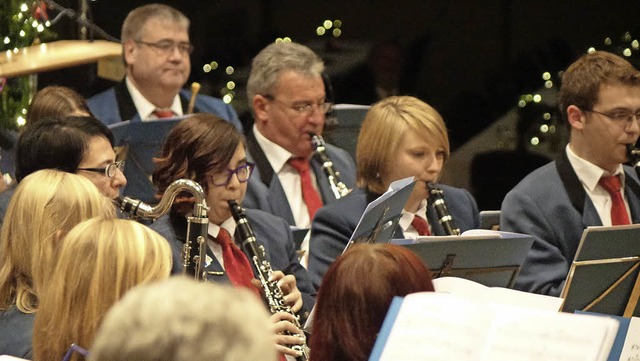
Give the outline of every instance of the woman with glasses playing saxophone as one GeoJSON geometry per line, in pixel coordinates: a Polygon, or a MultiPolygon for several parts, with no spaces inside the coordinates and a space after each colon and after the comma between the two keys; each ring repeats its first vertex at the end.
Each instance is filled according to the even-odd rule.
{"type": "Polygon", "coordinates": [[[417,182],[405,206],[394,238],[408,238],[420,235],[447,235],[446,228],[462,231],[479,227],[479,212],[475,201],[468,191],[436,183],[440,177],[444,164],[449,156],[449,142],[446,127],[439,113],[432,107],[416,98],[408,96],[393,96],[385,99],[373,105],[363,121],[356,148],[357,180],[358,187],[346,196],[318,211],[312,224],[308,270],[315,287],[319,287],[325,272],[336,257],[342,253],[368,203],[375,199],[387,190],[391,182],[413,176],[417,182]],[[432,205],[440,203],[432,199],[432,189],[442,190],[435,195],[442,196],[450,215],[444,218],[432,205]]]}
{"type": "MultiPolygon", "coordinates": [[[[242,253],[237,227],[229,206],[229,201],[242,203],[253,166],[246,158],[244,138],[232,125],[210,114],[199,113],[179,123],[168,135],[160,156],[156,160],[156,169],[152,175],[160,197],[170,184],[179,179],[192,179],[204,188],[209,220],[207,246],[204,264],[207,280],[215,282],[229,282],[239,287],[246,287],[260,295],[261,287],[255,285],[256,270],[251,259],[242,253]]],[[[265,256],[274,271],[273,276],[284,295],[284,300],[294,313],[304,316],[314,305],[315,292],[306,271],[298,262],[292,235],[286,221],[258,210],[246,209],[246,217],[253,230],[258,245],[264,247],[265,256]]],[[[159,218],[151,227],[170,241],[173,250],[174,266],[173,273],[181,273],[181,252],[186,236],[188,212],[193,208],[193,198],[177,196],[170,212],[159,218]]],[[[301,331],[293,325],[293,313],[277,312],[272,317],[279,352],[299,357],[289,346],[305,343],[301,331]]]]}

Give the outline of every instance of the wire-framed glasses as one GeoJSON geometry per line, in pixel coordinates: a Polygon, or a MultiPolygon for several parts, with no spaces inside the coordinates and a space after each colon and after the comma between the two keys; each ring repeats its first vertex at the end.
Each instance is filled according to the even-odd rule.
{"type": "Polygon", "coordinates": [[[218,186],[226,186],[229,182],[234,174],[237,176],[239,182],[242,183],[247,182],[254,168],[254,163],[248,162],[232,170],[226,169],[221,172],[210,175],[210,180],[213,185],[218,186]]]}
{"type": "Polygon", "coordinates": [[[187,42],[175,42],[171,40],[162,40],[154,43],[138,40],[134,40],[136,43],[145,45],[153,48],[166,55],[171,54],[176,47],[182,55],[192,54],[194,48],[191,43],[187,42]]]}
{"type": "Polygon", "coordinates": [[[99,173],[103,173],[106,176],[110,178],[114,177],[116,174],[116,169],[118,169],[122,172],[124,172],[125,164],[125,160],[121,160],[114,163],[112,163],[103,168],[80,168],[76,169],[79,171],[81,170],[99,173]]]}
{"type": "Polygon", "coordinates": [[[333,105],[334,104],[330,102],[324,101],[318,103],[310,102],[298,102],[291,104],[282,101],[275,98],[274,96],[267,94],[268,95],[263,95],[266,99],[283,105],[288,108],[293,110],[299,114],[310,115],[316,110],[317,110],[323,114],[327,114],[333,105]]]}
{"type": "Polygon", "coordinates": [[[79,346],[74,343],[72,343],[65,355],[62,361],[69,361],[74,353],[78,353],[83,356],[88,356],[89,354],[88,350],[85,349],[79,346]]]}
{"type": "Polygon", "coordinates": [[[603,112],[597,111],[590,109],[583,109],[583,111],[588,112],[595,113],[606,117],[614,121],[621,124],[630,125],[634,121],[640,120],[640,111],[635,112],[635,113],[628,109],[621,109],[607,112],[603,112]]]}

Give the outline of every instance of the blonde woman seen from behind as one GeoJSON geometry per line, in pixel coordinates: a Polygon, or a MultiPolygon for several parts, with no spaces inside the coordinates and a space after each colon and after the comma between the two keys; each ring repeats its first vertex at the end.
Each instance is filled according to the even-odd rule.
{"type": "Polygon", "coordinates": [[[43,288],[48,284],[57,245],[61,237],[77,224],[84,220],[97,216],[114,217],[114,208],[110,200],[102,195],[90,181],[81,176],[55,170],[40,170],[24,178],[17,188],[8,206],[0,238],[0,353],[21,357],[31,357],[31,338],[34,314],[38,308],[39,297],[43,288]]]}
{"type": "MultiPolygon", "coordinates": [[[[47,360],[58,361],[62,359],[70,345],[74,343],[84,348],[91,347],[95,333],[108,309],[130,289],[139,284],[167,278],[171,269],[171,252],[168,242],[158,234],[145,226],[133,221],[113,218],[94,218],[78,225],[62,240],[57,261],[48,286],[41,298],[39,311],[35,318],[33,339],[34,359],[40,361],[47,360]]],[[[75,354],[71,360],[77,359],[75,354]]]]}

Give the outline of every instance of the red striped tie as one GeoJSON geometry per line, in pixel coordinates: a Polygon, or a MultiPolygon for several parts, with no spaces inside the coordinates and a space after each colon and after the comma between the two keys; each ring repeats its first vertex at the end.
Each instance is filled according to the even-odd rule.
{"type": "Polygon", "coordinates": [[[416,230],[420,236],[427,236],[431,235],[429,228],[428,222],[423,218],[417,215],[415,215],[413,219],[411,224],[416,230]]]}
{"type": "Polygon", "coordinates": [[[612,200],[611,213],[611,217],[612,225],[626,225],[630,224],[629,216],[621,193],[621,182],[618,176],[603,176],[598,183],[610,194],[612,200]]]}
{"type": "Polygon", "coordinates": [[[309,160],[305,158],[290,158],[287,163],[299,172],[301,179],[301,185],[303,198],[307,206],[310,220],[312,220],[317,210],[322,207],[323,203],[318,193],[314,187],[311,177],[309,164],[309,160]]]}
{"type": "Polygon", "coordinates": [[[229,279],[234,286],[246,287],[260,296],[258,289],[250,282],[253,278],[253,271],[250,265],[248,258],[235,244],[228,231],[224,228],[220,228],[219,234],[214,240],[221,246],[225,271],[229,279]]]}

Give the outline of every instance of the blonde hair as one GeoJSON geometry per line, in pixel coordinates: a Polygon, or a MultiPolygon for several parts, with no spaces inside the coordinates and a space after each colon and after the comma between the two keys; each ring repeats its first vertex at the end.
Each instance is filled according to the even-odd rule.
{"type": "Polygon", "coordinates": [[[256,296],[247,290],[226,285],[209,283],[199,283],[184,277],[174,277],[168,280],[136,288],[130,292],[109,311],[97,334],[89,357],[89,361],[116,361],[120,360],[157,361],[163,360],[182,361],[198,360],[253,361],[275,361],[276,349],[266,308],[256,296]]]}
{"type": "Polygon", "coordinates": [[[96,218],[82,222],[74,227],[62,241],[57,260],[50,282],[42,296],[40,306],[35,318],[33,340],[34,360],[60,360],[72,342],[87,349],[91,346],[95,333],[108,309],[130,289],[139,284],[167,278],[171,269],[171,250],[168,241],[146,226],[130,220],[110,218],[96,218]]]}
{"type": "Polygon", "coordinates": [[[415,132],[426,138],[436,142],[436,146],[442,148],[445,153],[445,162],[448,158],[450,153],[449,141],[446,127],[440,114],[432,107],[419,99],[409,96],[393,96],[384,99],[373,105],[367,113],[363,121],[356,148],[357,178],[357,185],[372,193],[381,194],[387,190],[388,185],[383,184],[381,175],[387,174],[390,170],[398,148],[403,137],[406,132],[415,132]]]}
{"type": "Polygon", "coordinates": [[[81,176],[56,170],[45,169],[35,172],[24,178],[19,184],[8,206],[0,236],[1,247],[0,252],[0,310],[5,310],[14,303],[21,312],[32,313],[36,311],[38,304],[38,297],[52,270],[51,266],[57,241],[61,236],[83,220],[98,216],[113,217],[115,212],[112,202],[100,193],[93,183],[81,176]]]}

